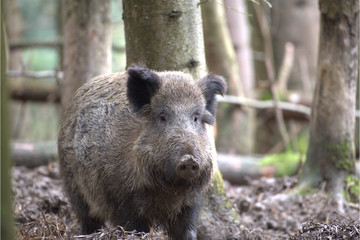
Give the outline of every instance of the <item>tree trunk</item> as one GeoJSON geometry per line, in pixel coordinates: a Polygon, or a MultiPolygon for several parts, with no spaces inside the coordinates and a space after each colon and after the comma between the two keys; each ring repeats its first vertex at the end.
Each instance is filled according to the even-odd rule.
{"type": "Polygon", "coordinates": [[[228,28],[235,51],[237,60],[237,64],[239,69],[240,78],[242,83],[244,95],[250,98],[254,96],[254,90],[255,84],[254,71],[252,51],[251,47],[250,38],[250,28],[249,23],[247,17],[248,12],[245,0],[225,0],[225,7],[228,28]]]}
{"type": "MultiPolygon", "coordinates": [[[[2,20],[1,23],[1,85],[1,232],[0,239],[14,239],[14,229],[13,222],[11,197],[12,193],[11,189],[10,160],[10,148],[9,144],[10,136],[9,117],[8,108],[8,90],[6,82],[6,62],[5,49],[4,24],[2,20]]],[[[2,2],[0,6],[3,6],[2,2]]],[[[1,9],[1,13],[4,11],[1,9]]]]}
{"type": "MultiPolygon", "coordinates": [[[[263,95],[266,90],[264,88],[268,86],[267,77],[267,73],[265,65],[265,55],[264,51],[265,45],[263,37],[260,30],[260,24],[258,20],[255,9],[259,3],[263,5],[263,1],[257,2],[251,1],[247,1],[247,7],[249,15],[248,18],[250,24],[251,32],[251,44],[253,59],[255,84],[258,91],[257,95],[263,100],[263,95]]],[[[266,133],[267,129],[264,129],[268,124],[265,122],[269,120],[265,114],[267,110],[256,110],[256,123],[254,128],[255,133],[254,142],[254,152],[264,154],[262,153],[267,153],[269,149],[273,146],[274,142],[268,139],[270,135],[266,133]]],[[[262,13],[266,14],[266,18],[269,18],[267,13],[269,8],[266,4],[266,6],[262,6],[263,10],[262,13]]],[[[275,125],[272,129],[276,129],[275,125]]]]}
{"type": "Polygon", "coordinates": [[[187,0],[167,1],[162,1],[150,0],[145,2],[136,0],[134,1],[123,1],[125,30],[127,67],[134,63],[145,64],[148,68],[156,70],[176,70],[190,73],[197,79],[203,76],[206,71],[206,66],[204,54],[203,35],[199,29],[201,22],[198,3],[187,0]]]}
{"type": "MultiPolygon", "coordinates": [[[[123,2],[126,45],[127,65],[134,63],[143,63],[148,67],[159,71],[168,70],[177,70],[191,73],[195,80],[205,75],[206,70],[200,6],[197,1],[188,0],[166,1],[154,1],[128,0],[123,2]]],[[[198,239],[223,239],[227,236],[231,236],[235,233],[239,233],[239,217],[226,195],[223,184],[221,175],[218,169],[216,161],[214,164],[214,178],[211,186],[207,192],[205,198],[205,204],[200,215],[198,231],[198,239]]]]}
{"type": "Polygon", "coordinates": [[[251,37],[250,37],[252,53],[253,58],[254,70],[255,85],[257,86],[261,85],[261,82],[265,80],[267,76],[264,60],[264,41],[261,34],[258,21],[256,15],[255,10],[255,6],[260,3],[261,4],[262,2],[247,1],[248,16],[248,20],[250,25],[251,33],[251,37]]]}
{"type": "Polygon", "coordinates": [[[320,19],[317,1],[311,0],[301,0],[303,1],[293,0],[282,1],[280,0],[272,0],[271,17],[271,29],[273,40],[275,68],[276,66],[277,76],[284,57],[285,49],[285,44],[289,42],[293,43],[295,47],[295,52],[294,61],[291,73],[289,77],[287,87],[291,90],[299,91],[303,94],[312,94],[315,85],[319,36],[320,19]]]}
{"type": "MultiPolygon", "coordinates": [[[[235,96],[244,96],[244,91],[241,80],[236,56],[235,52],[226,23],[225,11],[222,4],[213,1],[201,3],[202,15],[204,20],[203,24],[205,45],[205,49],[207,64],[211,72],[224,76],[228,84],[228,94],[235,96]]],[[[252,150],[252,145],[253,133],[250,120],[252,116],[247,108],[234,105],[227,105],[223,104],[219,110],[218,116],[220,120],[217,124],[217,130],[216,143],[217,147],[220,152],[235,153],[250,153],[252,150]]]]}
{"type": "Polygon", "coordinates": [[[98,0],[65,0],[63,5],[64,49],[64,60],[63,64],[64,72],[64,79],[61,83],[61,102],[63,107],[67,105],[71,98],[79,87],[94,76],[111,72],[111,41],[110,0],[96,1],[98,0]]]}
{"type": "MultiPolygon", "coordinates": [[[[13,42],[18,42],[22,40],[22,19],[19,6],[18,0],[5,0],[3,5],[4,7],[4,14],[5,26],[7,37],[9,44],[13,42]]],[[[15,49],[9,52],[8,61],[8,66],[10,70],[21,70],[22,66],[22,50],[18,49],[15,49]]]]}
{"type": "Polygon", "coordinates": [[[326,190],[334,194],[337,199],[340,196],[343,189],[343,182],[345,175],[351,173],[354,169],[354,145],[355,111],[356,81],[358,73],[359,2],[355,0],[344,1],[338,0],[320,0],[321,24],[320,44],[318,66],[318,80],[316,86],[312,110],[309,148],[307,154],[307,159],[301,177],[301,186],[308,185],[315,185],[322,181],[326,183],[326,190]]]}

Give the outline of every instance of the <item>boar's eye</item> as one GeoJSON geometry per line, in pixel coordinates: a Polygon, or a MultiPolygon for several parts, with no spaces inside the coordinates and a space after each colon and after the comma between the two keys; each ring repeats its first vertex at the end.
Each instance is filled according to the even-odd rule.
{"type": "Polygon", "coordinates": [[[198,114],[194,114],[193,117],[193,121],[197,123],[199,122],[199,115],[198,114]]]}
{"type": "Polygon", "coordinates": [[[167,122],[168,118],[169,117],[165,114],[167,113],[160,113],[159,118],[161,122],[167,122]]]}

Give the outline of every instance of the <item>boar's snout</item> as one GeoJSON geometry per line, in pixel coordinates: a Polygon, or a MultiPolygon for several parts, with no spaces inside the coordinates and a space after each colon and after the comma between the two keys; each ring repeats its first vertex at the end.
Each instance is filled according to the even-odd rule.
{"type": "Polygon", "coordinates": [[[182,178],[189,180],[197,176],[199,176],[198,175],[200,171],[198,162],[195,159],[192,155],[188,155],[188,154],[182,157],[179,164],[176,167],[176,174],[182,178]]]}

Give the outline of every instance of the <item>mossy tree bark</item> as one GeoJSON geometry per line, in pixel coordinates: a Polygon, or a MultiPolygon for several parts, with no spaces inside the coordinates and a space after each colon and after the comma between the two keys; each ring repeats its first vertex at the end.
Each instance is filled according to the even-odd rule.
{"type": "Polygon", "coordinates": [[[356,82],[358,74],[359,14],[359,2],[355,0],[344,1],[338,0],[320,0],[321,22],[320,46],[318,64],[318,76],[312,110],[309,149],[308,147],[307,158],[301,177],[300,186],[309,185],[315,185],[324,181],[328,192],[333,193],[336,198],[341,197],[341,193],[343,189],[343,183],[345,175],[351,173],[354,168],[354,146],[355,112],[356,82]]]}
{"type": "Polygon", "coordinates": [[[63,4],[63,17],[64,51],[63,56],[64,60],[63,64],[64,78],[60,85],[61,93],[61,103],[63,107],[66,106],[75,92],[80,86],[93,77],[102,74],[111,72],[111,21],[110,0],[96,1],[98,0],[65,0],[63,4]]]}
{"type": "MultiPolygon", "coordinates": [[[[177,70],[191,73],[194,79],[198,79],[206,74],[206,69],[201,14],[200,6],[197,1],[189,0],[163,1],[155,1],[128,0],[123,1],[126,47],[127,65],[134,63],[141,63],[152,69],[160,71],[167,70],[177,70]]],[[[198,239],[225,239],[226,237],[239,232],[239,216],[227,197],[224,188],[221,175],[217,167],[217,163],[214,161],[214,178],[211,186],[207,192],[205,198],[205,205],[200,215],[198,231],[198,239]]]]}
{"type": "MultiPolygon", "coordinates": [[[[243,84],[239,70],[235,51],[227,25],[226,20],[225,10],[222,4],[217,1],[206,1],[201,4],[203,23],[205,45],[206,61],[210,72],[224,76],[228,84],[228,94],[235,96],[245,96],[244,91],[243,84]]],[[[250,110],[245,107],[223,104],[219,111],[218,115],[220,120],[217,125],[218,130],[216,140],[218,150],[222,152],[241,154],[251,153],[253,144],[253,127],[252,129],[253,118],[250,110]]]]}

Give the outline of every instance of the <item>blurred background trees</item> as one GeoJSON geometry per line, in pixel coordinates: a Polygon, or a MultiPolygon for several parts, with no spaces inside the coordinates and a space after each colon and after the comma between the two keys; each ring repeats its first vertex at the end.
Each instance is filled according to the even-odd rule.
{"type": "MultiPolygon", "coordinates": [[[[226,76],[229,87],[228,94],[235,98],[228,97],[220,98],[216,143],[219,152],[224,153],[224,161],[219,162],[220,168],[224,166],[234,170],[234,164],[239,164],[247,170],[238,174],[252,174],[255,178],[261,175],[274,176],[289,174],[296,174],[303,162],[309,145],[309,131],[310,109],[315,88],[320,22],[319,4],[317,0],[258,1],[240,0],[201,1],[207,67],[209,71],[226,76]],[[226,154],[237,154],[236,160],[229,162],[226,154]]],[[[85,81],[94,75],[111,71],[123,71],[127,65],[126,60],[122,0],[101,1],[100,7],[96,5],[97,1],[91,1],[85,6],[71,9],[82,1],[12,0],[4,0],[4,17],[9,53],[7,77],[9,82],[11,99],[9,108],[12,126],[12,140],[17,141],[56,141],[60,112],[59,101],[69,101],[69,95],[61,99],[59,93],[69,86],[68,82],[76,80],[85,81]],[[79,18],[80,25],[76,26],[71,22],[76,14],[79,18]],[[75,14],[76,8],[82,12],[75,14]],[[90,51],[81,51],[90,47],[90,51]]],[[[353,128],[354,138],[358,142],[359,134],[353,128]]],[[[173,17],[178,17],[175,10],[173,17]]],[[[355,120],[358,126],[359,118],[355,120]]]]}
{"type": "Polygon", "coordinates": [[[77,89],[83,84],[92,78],[100,74],[111,73],[111,21],[110,0],[96,1],[68,0],[70,1],[63,1],[60,6],[63,12],[62,20],[63,28],[63,54],[62,68],[64,73],[62,81],[60,81],[61,99],[62,108],[65,108],[77,89]]]}
{"type": "MultiPolygon", "coordinates": [[[[301,186],[318,186],[323,183],[327,191],[338,196],[342,194],[350,201],[359,201],[359,161],[354,161],[356,148],[359,155],[359,110],[358,33],[359,2],[335,0],[272,0],[206,0],[200,2],[202,16],[207,70],[203,61],[195,58],[204,49],[187,38],[179,42],[168,44],[160,41],[148,51],[144,47],[141,52],[134,53],[138,36],[125,35],[123,17],[132,18],[123,12],[122,0],[90,1],[72,0],[3,0],[3,16],[6,41],[1,40],[8,53],[6,75],[9,88],[2,86],[1,105],[5,104],[4,97],[7,90],[10,97],[7,114],[1,106],[2,116],[11,118],[12,159],[15,164],[22,164],[32,167],[56,159],[56,141],[61,110],[60,103],[65,105],[77,87],[95,75],[110,72],[122,71],[131,63],[145,59],[148,66],[159,70],[172,69],[189,71],[195,76],[207,71],[222,75],[227,79],[229,88],[226,96],[219,99],[219,109],[217,118],[216,141],[218,152],[219,168],[225,178],[233,183],[244,184],[249,177],[299,175],[301,186]],[[178,65],[181,56],[173,56],[182,49],[182,44],[186,44],[188,51],[194,53],[194,57],[184,65],[178,65]],[[165,61],[150,57],[158,50],[159,54],[162,47],[165,61]],[[35,162],[30,159],[40,156],[44,157],[35,162]],[[125,49],[125,38],[129,44],[125,49]],[[352,191],[349,186],[355,186],[352,191]],[[310,116],[311,105],[313,110],[310,116]]],[[[153,38],[147,19],[135,20],[132,24],[150,34],[139,40],[145,47],[149,43],[148,38],[153,38]]],[[[182,14],[174,9],[167,23],[162,22],[164,35],[182,14]]],[[[7,169],[3,161],[4,148],[3,129],[7,129],[2,118],[2,171],[7,169]]],[[[1,83],[4,81],[5,68],[3,59],[1,83]]]]}
{"type": "MultiPolygon", "coordinates": [[[[122,2],[118,0],[101,3],[102,7],[111,9],[111,17],[103,15],[96,16],[92,9],[98,8],[90,5],[80,7],[83,13],[78,15],[83,24],[76,26],[71,22],[76,14],[71,14],[71,6],[78,5],[77,1],[72,1],[73,5],[69,4],[65,1],[51,1],[35,0],[31,4],[22,0],[8,1],[5,21],[8,34],[10,55],[8,76],[12,90],[13,101],[11,101],[13,134],[13,139],[46,141],[56,139],[58,116],[59,87],[63,91],[68,85],[68,79],[87,79],[96,74],[108,72],[111,64],[111,71],[123,71],[126,65],[125,58],[125,38],[122,17],[122,2]],[[98,56],[111,35],[112,58],[108,48],[103,58],[98,56]],[[87,59],[78,59],[82,54],[80,49],[90,49],[94,52],[87,52],[87,59]],[[85,47],[90,41],[95,42],[94,37],[102,41],[90,48],[85,47]],[[110,23],[96,27],[98,19],[106,20],[110,23]],[[88,76],[75,75],[88,71],[88,76]],[[88,32],[87,39],[82,31],[88,32]]],[[[229,0],[225,1],[206,1],[202,3],[204,28],[208,70],[223,75],[229,80],[229,95],[265,100],[272,99],[269,89],[265,67],[265,58],[263,45],[264,37],[259,28],[258,18],[264,18],[271,35],[275,76],[282,66],[286,42],[293,42],[295,54],[290,67],[286,65],[289,77],[284,79],[289,83],[302,86],[299,91],[289,92],[292,87],[285,86],[279,94],[281,101],[303,101],[310,107],[310,102],[304,95],[312,96],[311,89],[304,86],[303,80],[308,78],[316,67],[317,27],[319,23],[317,5],[312,1],[287,1],[287,7],[292,7],[296,16],[314,16],[310,21],[308,17],[294,19],[282,9],[283,5],[274,2],[272,7],[262,0],[258,2],[229,0]],[[294,79],[299,71],[305,76],[301,79],[294,79]],[[207,15],[207,8],[213,8],[214,12],[207,15]],[[309,37],[303,37],[307,29],[309,37]],[[262,9],[256,13],[255,7],[262,9]]],[[[279,152],[287,148],[280,144],[273,108],[256,111],[245,105],[222,103],[220,106],[217,136],[218,149],[222,152],[244,154],[279,152]]],[[[300,136],[298,126],[288,127],[291,139],[300,136]]],[[[287,125],[297,117],[285,115],[287,125]]],[[[303,122],[308,123],[308,119],[299,119],[303,122]]]]}

